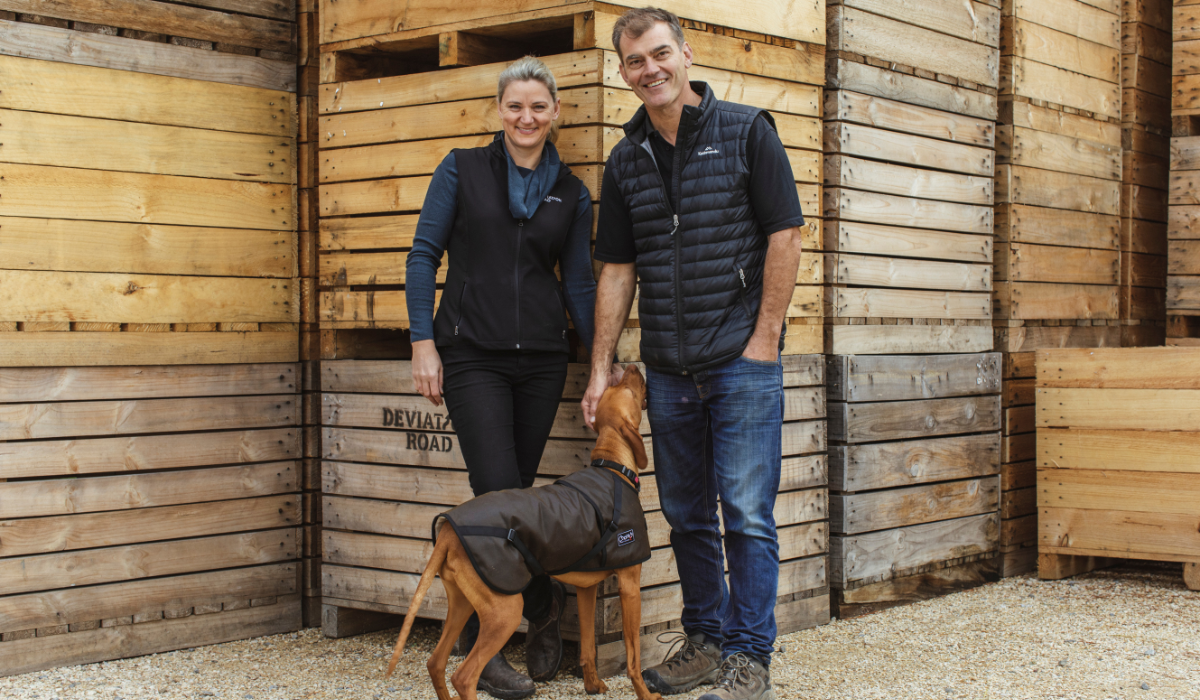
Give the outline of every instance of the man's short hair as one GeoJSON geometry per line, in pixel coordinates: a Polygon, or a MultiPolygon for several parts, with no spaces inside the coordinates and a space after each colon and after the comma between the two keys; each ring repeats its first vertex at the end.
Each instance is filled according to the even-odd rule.
{"type": "Polygon", "coordinates": [[[677,44],[681,49],[685,41],[683,30],[677,16],[664,9],[652,7],[630,9],[618,18],[613,28],[612,41],[622,63],[624,58],[620,43],[621,37],[626,36],[632,39],[637,39],[652,28],[656,22],[661,22],[667,24],[677,44]]]}

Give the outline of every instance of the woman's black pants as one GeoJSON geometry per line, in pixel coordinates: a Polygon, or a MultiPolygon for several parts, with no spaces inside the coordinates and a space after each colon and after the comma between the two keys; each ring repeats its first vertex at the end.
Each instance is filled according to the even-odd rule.
{"type": "MultiPolygon", "coordinates": [[[[490,351],[462,343],[439,349],[443,366],[443,394],[468,472],[471,488],[476,496],[496,490],[532,487],[563,393],[567,369],[567,353],[553,352],[490,351]]],[[[535,576],[523,594],[525,619],[542,620],[551,612],[551,586],[549,576],[535,576]]],[[[479,622],[473,615],[467,627],[467,637],[473,645],[479,622]]]]}

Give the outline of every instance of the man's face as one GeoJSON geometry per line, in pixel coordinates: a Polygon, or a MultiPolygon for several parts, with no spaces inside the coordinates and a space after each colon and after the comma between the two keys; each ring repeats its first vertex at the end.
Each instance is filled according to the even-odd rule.
{"type": "Polygon", "coordinates": [[[620,73],[625,81],[649,109],[663,109],[679,100],[688,81],[687,70],[692,65],[692,54],[690,46],[685,42],[682,47],[678,45],[666,23],[656,22],[651,29],[635,39],[623,34],[620,42],[624,57],[620,67],[620,73]]]}

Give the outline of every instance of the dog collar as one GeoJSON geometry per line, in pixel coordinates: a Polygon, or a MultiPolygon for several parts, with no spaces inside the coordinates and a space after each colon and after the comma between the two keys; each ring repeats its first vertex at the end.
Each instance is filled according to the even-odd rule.
{"type": "Polygon", "coordinates": [[[590,466],[607,468],[615,471],[626,477],[633,484],[634,488],[640,492],[640,480],[637,473],[618,463],[609,460],[601,459],[596,459],[591,462],[590,466]]]}

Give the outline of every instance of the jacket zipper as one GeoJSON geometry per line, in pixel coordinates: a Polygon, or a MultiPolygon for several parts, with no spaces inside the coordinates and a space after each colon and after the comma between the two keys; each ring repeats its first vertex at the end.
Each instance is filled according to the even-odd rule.
{"type": "Polygon", "coordinates": [[[454,335],[459,336],[459,327],[465,311],[463,304],[465,299],[465,289],[467,285],[467,281],[464,281],[460,293],[459,303],[458,305],[459,309],[458,317],[455,323],[454,330],[454,335]]]}
{"type": "Polygon", "coordinates": [[[518,224],[516,252],[516,263],[514,266],[514,285],[515,293],[517,340],[516,345],[516,349],[520,349],[521,332],[520,313],[520,306],[521,300],[519,279],[520,281],[520,258],[523,233],[524,220],[518,220],[518,224]]]}
{"type": "MultiPolygon", "coordinates": [[[[684,327],[682,307],[683,301],[681,274],[681,265],[682,247],[681,236],[676,235],[679,226],[678,211],[681,195],[682,168],[685,160],[686,135],[678,130],[676,138],[671,188],[668,193],[668,200],[671,204],[673,216],[673,228],[671,234],[674,246],[674,282],[676,302],[677,342],[677,356],[679,365],[685,375],[690,374],[683,359],[683,345],[684,327]]],[[[682,115],[680,124],[682,127],[682,115]]]]}

